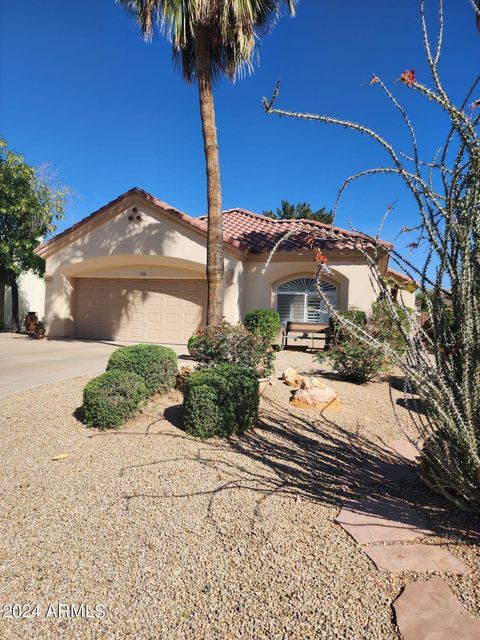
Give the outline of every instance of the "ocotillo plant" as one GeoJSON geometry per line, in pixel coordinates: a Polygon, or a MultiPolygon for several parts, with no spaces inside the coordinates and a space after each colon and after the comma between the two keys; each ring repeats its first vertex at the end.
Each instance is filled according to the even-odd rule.
{"type": "MultiPolygon", "coordinates": [[[[439,71],[443,32],[443,6],[439,1],[439,34],[434,48],[430,43],[424,10],[424,1],[419,2],[425,53],[431,76],[430,86],[421,82],[413,69],[405,71],[399,76],[402,83],[428,100],[434,108],[440,108],[448,118],[448,132],[440,149],[430,161],[421,160],[414,127],[402,105],[376,74],[369,83],[382,91],[401,117],[408,133],[410,148],[408,153],[400,152],[373,129],[357,123],[317,114],[301,113],[277,108],[278,84],[270,101],[262,100],[267,114],[336,125],[364,134],[384,149],[389,160],[385,166],[370,168],[348,178],[340,188],[337,203],[343,192],[353,181],[370,175],[395,174],[400,178],[414,198],[418,212],[418,224],[401,231],[416,233],[412,248],[425,245],[427,252],[423,266],[417,267],[410,260],[392,249],[390,256],[418,285],[420,292],[433,291],[427,298],[429,323],[426,330],[419,328],[412,315],[407,327],[402,323],[389,286],[378,266],[378,253],[385,250],[376,242],[377,251],[365,253],[374,283],[405,343],[404,355],[392,349],[391,345],[381,344],[364,330],[337,314],[337,320],[367,342],[384,350],[386,354],[405,374],[405,394],[419,396],[426,412],[411,414],[419,430],[419,441],[424,443],[421,452],[421,468],[424,479],[429,486],[462,508],[480,512],[480,151],[479,128],[480,121],[479,76],[475,80],[462,103],[456,105],[444,89],[439,71]]],[[[317,275],[329,267],[325,264],[317,262],[317,275]]],[[[319,288],[319,295],[328,303],[319,288]]]]}

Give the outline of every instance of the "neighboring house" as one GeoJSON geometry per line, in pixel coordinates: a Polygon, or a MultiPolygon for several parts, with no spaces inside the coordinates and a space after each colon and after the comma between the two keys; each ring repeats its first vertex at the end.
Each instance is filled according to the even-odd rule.
{"type": "MultiPolygon", "coordinates": [[[[45,303],[45,280],[32,272],[28,272],[21,275],[18,280],[19,296],[19,317],[20,323],[22,326],[27,312],[32,311],[36,312],[39,319],[43,318],[45,303]]],[[[0,313],[0,318],[7,328],[11,328],[12,322],[12,307],[11,292],[9,287],[3,288],[3,313],[0,313]]],[[[0,287],[0,297],[2,294],[2,287],[0,287]]],[[[2,309],[1,300],[0,302],[0,310],[2,309]]]]}
{"type": "MultiPolygon", "coordinates": [[[[49,335],[93,339],[185,343],[193,332],[205,323],[207,288],[205,271],[207,217],[193,218],[135,187],[42,245],[36,252],[46,261],[46,285],[45,318],[49,335]]],[[[241,209],[231,209],[223,213],[225,253],[225,292],[224,317],[233,324],[241,319],[246,311],[257,308],[278,309],[283,323],[290,319],[301,321],[325,321],[329,315],[315,290],[313,281],[314,263],[307,230],[292,236],[279,247],[265,273],[263,269],[271,249],[289,231],[300,223],[293,220],[278,221],[241,209]]],[[[315,243],[327,257],[333,274],[324,277],[323,288],[335,308],[344,309],[352,306],[368,311],[378,296],[370,281],[368,264],[359,249],[374,250],[369,237],[313,221],[303,221],[315,235],[315,243]]],[[[381,241],[378,260],[383,273],[387,270],[389,244],[381,241]]]]}
{"type": "Polygon", "coordinates": [[[416,305],[415,292],[419,286],[407,275],[393,269],[388,268],[385,276],[385,280],[389,286],[392,296],[397,302],[414,311],[416,310],[416,305]]]}

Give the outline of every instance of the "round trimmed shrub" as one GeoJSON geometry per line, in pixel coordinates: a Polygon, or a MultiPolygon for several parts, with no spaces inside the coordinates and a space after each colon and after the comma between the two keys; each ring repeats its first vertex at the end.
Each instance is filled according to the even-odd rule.
{"type": "Polygon", "coordinates": [[[143,380],[140,376],[132,372],[117,370],[111,370],[104,373],[88,382],[83,391],[83,408],[84,422],[89,426],[103,429],[117,427],[121,425],[126,419],[134,414],[141,401],[148,397],[147,389],[143,380]]]}
{"type": "Polygon", "coordinates": [[[240,435],[253,426],[257,418],[259,401],[258,376],[256,371],[248,368],[237,365],[220,364],[212,367],[194,372],[188,377],[184,393],[183,412],[184,427],[187,432],[200,438],[219,437],[227,437],[233,435],[240,435]]]}
{"type": "Polygon", "coordinates": [[[177,356],[172,349],[154,344],[138,344],[119,348],[111,354],[107,367],[107,371],[116,370],[135,373],[141,376],[150,395],[156,392],[164,393],[175,386],[177,371],[177,356]]]}
{"type": "Polygon", "coordinates": [[[255,335],[270,343],[275,339],[280,329],[280,316],[278,312],[272,310],[262,309],[256,309],[246,313],[244,319],[244,326],[255,335]]]}
{"type": "Polygon", "coordinates": [[[204,439],[217,436],[228,435],[222,432],[222,411],[217,401],[217,390],[208,384],[192,385],[189,389],[185,391],[183,410],[185,430],[190,434],[204,439]]]}

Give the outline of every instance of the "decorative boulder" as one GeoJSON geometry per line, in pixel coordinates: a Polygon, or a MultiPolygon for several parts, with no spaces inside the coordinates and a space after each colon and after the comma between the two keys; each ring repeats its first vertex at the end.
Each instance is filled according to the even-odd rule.
{"type": "Polygon", "coordinates": [[[291,399],[292,404],[300,408],[309,409],[316,409],[323,410],[327,408],[339,408],[340,405],[337,394],[331,387],[325,386],[321,388],[315,387],[308,389],[303,389],[293,392],[291,399]]]}
{"type": "Polygon", "coordinates": [[[312,377],[304,376],[301,385],[302,390],[303,389],[325,388],[327,386],[320,378],[316,377],[312,377]]]}
{"type": "Polygon", "coordinates": [[[302,385],[303,378],[293,367],[289,367],[284,370],[280,377],[280,378],[284,380],[287,385],[293,387],[298,388],[302,385]]]}
{"type": "Polygon", "coordinates": [[[297,374],[295,377],[286,379],[285,382],[287,385],[292,387],[299,388],[301,387],[303,382],[303,378],[301,375],[297,374]]]}

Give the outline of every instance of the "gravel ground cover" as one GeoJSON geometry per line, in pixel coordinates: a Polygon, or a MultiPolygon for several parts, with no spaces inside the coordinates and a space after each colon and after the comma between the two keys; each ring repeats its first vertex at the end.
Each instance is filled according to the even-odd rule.
{"type": "MultiPolygon", "coordinates": [[[[38,617],[0,620],[1,639],[187,639],[305,640],[310,639],[387,640],[398,638],[390,605],[407,581],[427,579],[416,574],[379,572],[357,544],[333,521],[343,501],[360,496],[363,490],[345,480],[359,465],[382,457],[381,445],[401,437],[385,381],[360,387],[330,379],[326,369],[322,373],[341,397],[342,409],[321,415],[287,406],[290,390],[277,379],[263,400],[258,426],[242,440],[200,442],[181,431],[180,394],[152,399],[142,413],[115,433],[88,429],[77,419],[83,387],[90,376],[63,381],[2,399],[0,425],[4,449],[0,471],[0,601],[3,617],[8,603],[38,604],[38,617]],[[46,617],[48,606],[60,603],[87,604],[91,617],[96,604],[104,605],[104,619],[46,617]]],[[[380,490],[393,499],[402,494],[437,534],[426,542],[441,544],[473,568],[469,575],[445,577],[461,604],[477,616],[480,611],[480,553],[473,520],[450,507],[420,484],[368,487],[369,496],[380,490]]],[[[279,371],[289,365],[306,372],[315,369],[310,353],[281,352],[276,363],[279,371]]],[[[393,389],[393,401],[402,403],[401,393],[393,389]]],[[[398,405],[399,412],[407,420],[405,407],[398,405]]]]}

